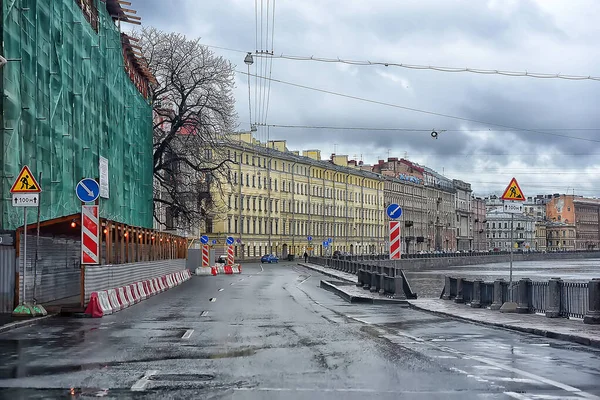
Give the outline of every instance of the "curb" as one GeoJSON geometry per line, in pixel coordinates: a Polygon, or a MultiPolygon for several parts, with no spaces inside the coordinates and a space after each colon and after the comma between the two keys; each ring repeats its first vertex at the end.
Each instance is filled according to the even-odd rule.
{"type": "Polygon", "coordinates": [[[0,326],[0,334],[9,331],[20,328],[29,326],[34,325],[44,320],[55,316],[55,314],[50,314],[45,316],[40,317],[36,317],[29,319],[25,319],[27,320],[13,322],[2,326],[0,326]]]}
{"type": "Polygon", "coordinates": [[[322,274],[339,280],[356,284],[358,280],[350,280],[346,278],[342,277],[339,276],[313,267],[303,263],[298,263],[298,265],[309,269],[318,272],[322,274]]]}
{"type": "Polygon", "coordinates": [[[385,298],[375,299],[369,298],[367,297],[355,296],[350,295],[338,287],[328,281],[320,280],[320,287],[337,295],[352,304],[353,303],[380,304],[408,304],[407,300],[395,299],[389,299],[385,298]]]}
{"type": "Polygon", "coordinates": [[[409,302],[408,301],[409,306],[414,309],[440,316],[444,316],[468,322],[486,326],[492,326],[505,329],[549,338],[566,341],[597,348],[600,348],[600,339],[592,339],[571,334],[567,334],[556,332],[535,328],[517,326],[509,324],[494,322],[477,320],[455,315],[453,314],[439,311],[435,311],[420,307],[409,302]]]}

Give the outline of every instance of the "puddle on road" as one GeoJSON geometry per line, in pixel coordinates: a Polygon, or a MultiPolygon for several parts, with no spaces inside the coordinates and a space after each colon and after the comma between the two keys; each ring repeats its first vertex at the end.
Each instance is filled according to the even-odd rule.
{"type": "Polygon", "coordinates": [[[207,358],[212,359],[218,359],[229,358],[244,357],[251,356],[255,354],[256,354],[257,350],[252,348],[248,348],[250,349],[235,350],[221,353],[214,353],[212,354],[207,358]]]}
{"type": "Polygon", "coordinates": [[[158,374],[150,377],[150,381],[206,381],[215,379],[215,376],[211,374],[158,374]]]}

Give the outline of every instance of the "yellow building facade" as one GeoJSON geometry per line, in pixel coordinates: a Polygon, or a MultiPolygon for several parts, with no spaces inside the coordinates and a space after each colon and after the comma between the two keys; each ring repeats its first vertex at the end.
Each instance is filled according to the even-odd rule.
{"type": "Polygon", "coordinates": [[[208,235],[223,243],[227,236],[232,236],[236,241],[236,257],[241,258],[255,258],[273,252],[282,258],[292,254],[301,257],[306,250],[309,254],[322,255],[337,251],[355,254],[372,253],[382,253],[386,251],[387,231],[384,231],[384,179],[381,175],[348,166],[347,159],[334,157],[329,161],[321,160],[319,150],[307,150],[301,154],[287,150],[285,141],[270,141],[266,144],[255,141],[249,133],[232,134],[223,144],[227,149],[226,155],[238,164],[231,166],[230,183],[222,182],[217,192],[213,193],[214,201],[222,201],[229,212],[221,218],[215,219],[207,230],[208,235]],[[330,239],[331,243],[326,247],[323,242],[330,239]]]}

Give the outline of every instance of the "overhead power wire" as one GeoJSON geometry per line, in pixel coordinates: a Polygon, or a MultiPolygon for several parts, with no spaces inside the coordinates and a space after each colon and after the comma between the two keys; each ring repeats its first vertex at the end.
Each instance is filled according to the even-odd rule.
{"type": "Polygon", "coordinates": [[[471,73],[491,75],[500,75],[514,77],[525,77],[547,79],[584,80],[600,81],[600,77],[588,75],[589,76],[581,75],[558,74],[521,71],[495,70],[489,69],[437,66],[388,62],[353,60],[347,60],[339,58],[332,58],[308,56],[289,55],[281,54],[279,55],[257,55],[260,57],[267,57],[299,61],[311,61],[327,63],[338,63],[359,66],[374,66],[397,67],[419,70],[429,70],[441,72],[458,73],[471,73]]]}
{"type": "MultiPolygon", "coordinates": [[[[271,86],[272,70],[273,60],[272,57],[269,61],[269,69],[267,93],[267,99],[265,113],[264,123],[266,124],[268,115],[270,100],[271,86]]],[[[275,0],[273,0],[272,20],[271,29],[272,29],[271,36],[271,54],[273,54],[274,50],[275,16],[275,0]]]]}
{"type": "MultiPolygon", "coordinates": [[[[262,76],[258,76],[259,79],[268,80],[278,83],[290,86],[332,95],[340,97],[347,98],[364,102],[381,105],[413,112],[453,119],[463,121],[475,123],[483,125],[489,125],[501,127],[512,130],[549,135],[571,139],[600,143],[600,139],[591,139],[549,132],[523,128],[514,127],[509,125],[483,121],[464,117],[455,116],[447,114],[414,108],[381,101],[373,100],[323,89],[316,88],[308,86],[266,77],[262,76]]],[[[242,71],[235,71],[238,73],[246,75],[248,74],[242,71]]]]}
{"type": "MultiPolygon", "coordinates": [[[[464,67],[459,68],[451,67],[424,65],[389,62],[378,62],[351,60],[346,60],[339,58],[329,58],[309,56],[288,55],[284,54],[277,55],[273,54],[258,54],[258,51],[254,56],[275,59],[284,59],[298,61],[313,61],[327,63],[340,63],[358,66],[374,66],[399,67],[408,69],[425,70],[454,73],[461,72],[491,75],[500,75],[512,77],[524,77],[546,79],[585,80],[600,81],[600,76],[582,75],[557,74],[521,71],[516,71],[474,68],[464,67]]],[[[218,46],[214,45],[202,44],[203,46],[213,48],[246,54],[247,51],[218,46]]]]}
{"type": "MultiPolygon", "coordinates": [[[[368,130],[373,131],[395,131],[418,132],[431,132],[432,129],[414,128],[392,128],[370,127],[352,127],[330,126],[297,125],[281,124],[260,124],[266,126],[276,128],[305,129],[348,130],[355,130],[364,131],[368,130]]],[[[507,129],[503,130],[495,129],[440,129],[440,131],[449,132],[512,132],[516,129],[507,129]]],[[[535,130],[560,131],[600,131],[600,128],[531,128],[535,130]]]]}

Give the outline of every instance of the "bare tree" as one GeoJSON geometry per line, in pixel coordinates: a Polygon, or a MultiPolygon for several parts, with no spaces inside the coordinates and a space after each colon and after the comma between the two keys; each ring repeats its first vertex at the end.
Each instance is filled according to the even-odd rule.
{"type": "Polygon", "coordinates": [[[135,33],[149,69],[158,82],[151,88],[154,116],[154,151],[153,156],[155,220],[167,228],[188,229],[201,226],[203,222],[211,221],[225,212],[217,206],[225,202],[214,202],[214,193],[219,193],[222,182],[230,182],[230,163],[235,163],[224,152],[222,144],[227,133],[232,132],[237,118],[234,107],[234,65],[200,44],[198,39],[191,40],[180,34],[163,32],[149,26],[135,33]]]}

